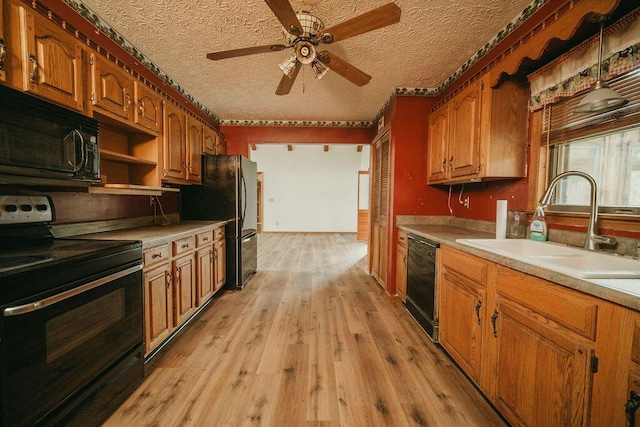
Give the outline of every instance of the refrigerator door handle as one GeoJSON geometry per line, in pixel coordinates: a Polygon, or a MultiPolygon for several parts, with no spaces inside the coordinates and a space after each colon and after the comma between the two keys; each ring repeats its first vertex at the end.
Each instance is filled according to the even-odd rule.
{"type": "Polygon", "coordinates": [[[246,214],[247,204],[247,191],[246,182],[244,176],[242,174],[241,178],[243,186],[243,204],[244,204],[241,218],[243,226],[244,228],[244,222],[246,214]]]}

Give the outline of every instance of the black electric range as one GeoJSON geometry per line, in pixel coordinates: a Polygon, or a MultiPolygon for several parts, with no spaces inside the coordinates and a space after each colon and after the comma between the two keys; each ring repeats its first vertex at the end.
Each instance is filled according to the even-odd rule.
{"type": "Polygon", "coordinates": [[[0,196],[0,417],[0,425],[62,424],[69,425],[99,425],[140,383],[144,375],[143,355],[144,351],[142,276],[142,243],[137,241],[115,241],[53,238],[50,224],[54,219],[54,206],[47,196],[0,196]]]}

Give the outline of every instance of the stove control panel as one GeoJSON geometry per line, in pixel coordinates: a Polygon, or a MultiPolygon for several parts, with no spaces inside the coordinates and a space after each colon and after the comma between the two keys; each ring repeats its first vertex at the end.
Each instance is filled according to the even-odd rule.
{"type": "Polygon", "coordinates": [[[0,225],[12,224],[35,223],[51,222],[53,219],[53,204],[48,196],[3,195],[0,195],[0,225]]]}

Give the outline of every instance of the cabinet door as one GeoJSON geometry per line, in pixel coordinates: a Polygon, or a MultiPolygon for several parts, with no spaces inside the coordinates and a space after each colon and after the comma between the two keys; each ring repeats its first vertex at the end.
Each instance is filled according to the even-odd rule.
{"type": "Polygon", "coordinates": [[[185,134],[186,130],[185,121],[185,116],[178,106],[170,102],[165,102],[163,125],[163,147],[164,155],[163,176],[168,178],[185,179],[186,158],[185,157],[185,134]]]}
{"type": "Polygon", "coordinates": [[[407,269],[407,248],[400,245],[397,246],[396,271],[396,292],[403,302],[406,300],[406,291],[407,269]]]}
{"type": "Polygon", "coordinates": [[[448,160],[447,153],[449,130],[448,105],[444,105],[434,112],[429,116],[428,151],[428,182],[432,183],[445,180],[447,177],[448,160]]]}
{"type": "Polygon", "coordinates": [[[544,426],[582,426],[588,423],[589,394],[591,381],[590,363],[593,352],[587,345],[571,338],[566,331],[548,326],[538,321],[531,314],[517,308],[515,304],[505,301],[499,301],[496,312],[497,320],[493,333],[497,348],[495,405],[513,425],[544,426]]]}
{"type": "Polygon", "coordinates": [[[226,153],[226,142],[224,138],[217,134],[216,135],[215,154],[218,155],[225,155],[226,153]]]}
{"type": "Polygon", "coordinates": [[[91,91],[91,102],[94,110],[102,111],[126,121],[132,121],[133,115],[132,99],[133,91],[133,78],[124,70],[108,59],[92,52],[90,57],[92,86],[91,91]]]}
{"type": "Polygon", "coordinates": [[[175,280],[174,287],[174,302],[175,324],[179,325],[186,321],[194,313],[196,306],[196,280],[195,255],[192,253],[174,261],[174,276],[175,280]]]}
{"type": "Polygon", "coordinates": [[[479,148],[481,131],[480,126],[482,84],[473,84],[460,93],[451,102],[450,117],[448,159],[449,173],[451,178],[473,175],[479,173],[479,148]]]}
{"type": "Polygon", "coordinates": [[[155,348],[169,336],[173,328],[172,303],[172,294],[171,271],[168,263],[162,265],[144,273],[145,291],[144,289],[145,307],[145,332],[146,354],[155,348]]]}
{"type": "Polygon", "coordinates": [[[135,100],[134,117],[135,123],[148,129],[155,133],[159,133],[161,128],[162,115],[161,100],[159,95],[151,89],[140,82],[136,81],[134,84],[134,102],[135,100]]]}
{"type": "Polygon", "coordinates": [[[216,153],[216,140],[217,135],[212,129],[207,126],[203,126],[203,153],[214,155],[218,153],[216,153]]]}
{"type": "Polygon", "coordinates": [[[226,281],[226,245],[224,240],[220,240],[214,244],[214,288],[216,292],[225,285],[226,281]]]}
{"type": "Polygon", "coordinates": [[[210,245],[201,249],[196,252],[197,274],[197,296],[196,301],[198,306],[200,306],[206,302],[214,293],[214,270],[215,272],[214,262],[213,247],[210,245]]]}
{"type": "Polygon", "coordinates": [[[439,329],[439,338],[441,344],[452,356],[469,377],[481,387],[479,383],[481,366],[482,344],[482,329],[487,322],[485,314],[486,310],[486,300],[485,291],[472,282],[445,271],[440,282],[439,329]]]}
{"type": "Polygon", "coordinates": [[[6,82],[6,67],[7,47],[4,28],[4,14],[3,12],[4,2],[0,0],[0,82],[6,82]]]}
{"type": "Polygon", "coordinates": [[[188,181],[200,183],[202,172],[202,136],[202,124],[190,116],[187,116],[187,160],[186,177],[188,181]]]}
{"type": "Polygon", "coordinates": [[[33,93],[57,103],[82,112],[84,108],[83,63],[83,48],[81,43],[54,23],[28,7],[21,6],[16,8],[19,12],[17,16],[12,14],[11,20],[13,25],[18,24],[22,40],[21,64],[22,72],[20,76],[23,90],[33,93]]]}

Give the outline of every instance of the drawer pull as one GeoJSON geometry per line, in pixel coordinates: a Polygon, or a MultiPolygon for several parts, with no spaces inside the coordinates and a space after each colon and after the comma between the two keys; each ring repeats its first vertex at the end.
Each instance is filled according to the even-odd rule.
{"type": "Polygon", "coordinates": [[[189,248],[189,244],[187,243],[181,245],[181,249],[185,249],[189,248]]]}
{"type": "Polygon", "coordinates": [[[208,242],[209,241],[209,237],[206,237],[202,239],[202,242],[208,242]]]}
{"type": "Polygon", "coordinates": [[[162,254],[160,253],[156,253],[152,255],[152,259],[154,259],[161,258],[162,256],[162,254]]]}

